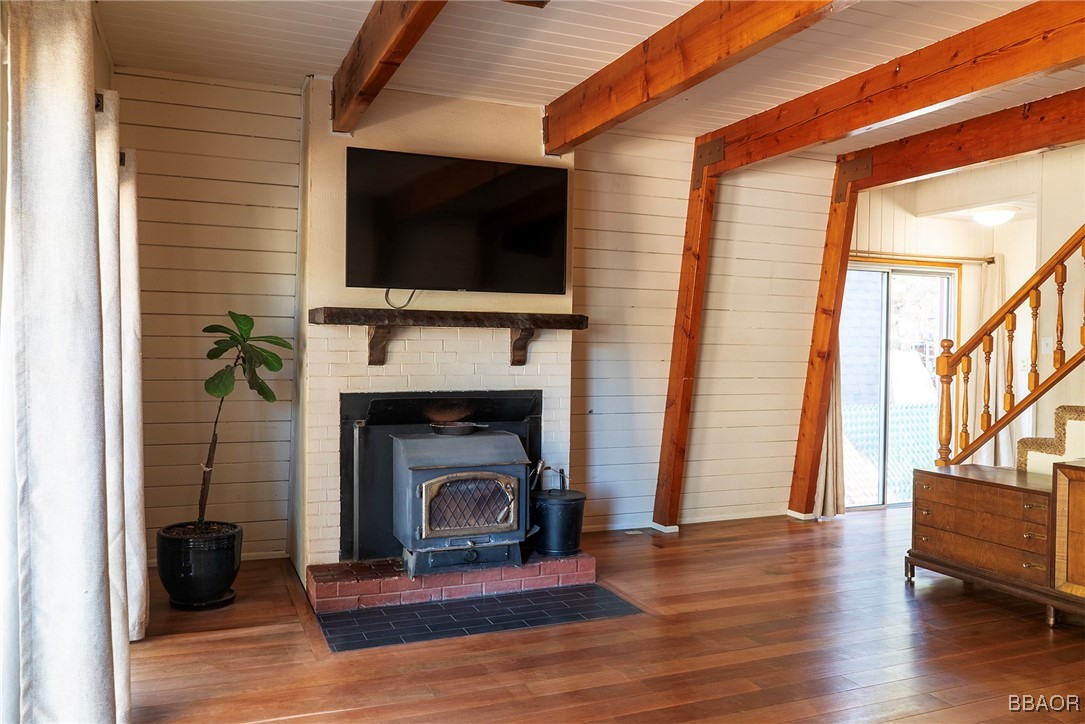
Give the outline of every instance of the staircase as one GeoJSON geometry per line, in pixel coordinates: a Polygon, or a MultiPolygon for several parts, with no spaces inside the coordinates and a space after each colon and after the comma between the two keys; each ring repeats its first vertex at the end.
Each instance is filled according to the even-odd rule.
{"type": "Polygon", "coordinates": [[[1033,437],[1021,438],[1017,444],[1016,468],[1023,471],[1044,473],[1051,470],[1052,464],[1072,459],[1085,459],[1085,406],[1063,405],[1055,409],[1055,433],[1053,437],[1033,437]]]}
{"type": "MultiPolygon", "coordinates": [[[[905,558],[905,577],[912,580],[916,566],[1046,604],[1048,624],[1055,625],[1062,613],[1085,615],[1085,538],[1080,521],[1085,520],[1085,461],[1064,462],[1060,456],[1075,452],[1076,425],[1085,419],[1085,406],[1064,405],[1057,408],[1054,438],[1022,438],[1017,448],[1017,469],[961,464],[1085,361],[1085,275],[1070,288],[1082,290],[1082,299],[1064,300],[1071,260],[1085,253],[1085,224],[954,353],[954,340],[945,339],[936,365],[941,385],[938,430],[939,446],[935,469],[914,471],[912,546],[905,558]],[[1013,354],[1018,313],[1031,315],[1027,391],[1019,396],[1014,386],[1015,358],[1013,354]],[[1055,333],[1050,364],[1040,364],[1039,323],[1041,311],[1054,317],[1045,319],[1045,327],[1053,321],[1055,333]],[[1064,338],[1066,319],[1082,320],[1078,342],[1064,338]],[[1054,296],[1054,304],[1041,308],[1041,287],[1050,281],[1042,296],[1054,296]],[[996,348],[1005,340],[1005,366],[999,365],[996,348]],[[977,385],[972,393],[981,409],[970,409],[969,384],[977,385]],[[1030,464],[1044,470],[1027,471],[1030,464]],[[992,412],[992,390],[997,401],[992,412]]],[[[1074,260],[1075,275],[1082,267],[1074,260]]]]}
{"type": "MultiPolygon", "coordinates": [[[[957,465],[967,460],[998,433],[1085,361],[1085,298],[1068,302],[1064,299],[1071,261],[1075,270],[1081,268],[1074,259],[1080,255],[1085,262],[1085,224],[1069,240],[954,353],[954,341],[946,338],[941,344],[943,351],[936,363],[941,386],[938,429],[939,447],[935,466],[957,465]],[[1030,364],[1027,379],[1027,392],[1019,396],[1015,388],[1013,352],[1019,312],[1031,315],[1030,364]],[[1039,322],[1042,311],[1047,322],[1053,314],[1055,333],[1050,370],[1039,364],[1039,322]],[[1005,340],[1006,358],[1004,370],[992,368],[996,335],[1005,340]],[[970,410],[969,386],[976,370],[974,385],[982,385],[982,410],[970,410]],[[1080,318],[1082,322],[1078,342],[1064,336],[1066,320],[1080,318]],[[1053,282],[1054,305],[1041,306],[1041,289],[1049,280],[1053,282]],[[990,407],[993,388],[1001,388],[1002,406],[999,412],[997,401],[999,390],[995,389],[995,411],[990,407]],[[955,411],[955,398],[959,408],[955,411]]],[[[1085,278],[1080,286],[1085,289],[1085,278]]]]}

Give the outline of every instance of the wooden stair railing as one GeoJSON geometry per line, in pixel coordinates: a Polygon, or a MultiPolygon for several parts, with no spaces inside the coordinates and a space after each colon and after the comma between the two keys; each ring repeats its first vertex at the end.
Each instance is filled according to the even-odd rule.
{"type": "Polygon", "coordinates": [[[1067,262],[1079,251],[1085,263],[1085,224],[1068,239],[1066,243],[956,351],[952,352],[953,340],[946,339],[941,342],[942,354],[937,358],[936,367],[941,387],[938,424],[939,441],[937,466],[957,464],[968,458],[1078,366],[1085,362],[1085,293],[1082,302],[1081,349],[1067,358],[1064,336],[1064,289],[1067,279],[1067,262]],[[1052,372],[1043,380],[1039,368],[1038,322],[1041,309],[1040,287],[1052,277],[1056,288],[1056,334],[1052,354],[1052,372]],[[1030,364],[1026,383],[1028,391],[1019,398],[1014,389],[1014,336],[1017,329],[1017,310],[1027,301],[1032,323],[1030,339],[1030,364]],[[991,364],[995,335],[1004,332],[1007,343],[1002,415],[992,416],[990,406],[992,382],[991,364]],[[982,354],[983,408],[978,417],[978,430],[969,431],[969,385],[973,370],[972,355],[978,352],[982,354]],[[959,373],[961,378],[960,393],[960,425],[954,450],[953,384],[959,373]]]}

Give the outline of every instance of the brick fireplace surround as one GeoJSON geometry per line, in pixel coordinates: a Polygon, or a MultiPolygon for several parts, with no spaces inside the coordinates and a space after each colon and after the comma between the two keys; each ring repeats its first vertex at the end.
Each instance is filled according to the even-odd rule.
{"type": "Polygon", "coordinates": [[[532,556],[524,565],[481,569],[472,571],[432,573],[409,578],[398,559],[311,565],[307,568],[306,589],[310,604],[318,614],[373,607],[467,598],[504,593],[595,583],[596,577],[595,558],[583,552],[569,557],[532,556]]]}
{"type": "Polygon", "coordinates": [[[524,566],[408,578],[397,561],[376,564],[353,561],[340,561],[340,394],[350,392],[522,389],[539,389],[543,391],[542,456],[553,468],[569,468],[571,335],[569,330],[540,330],[528,353],[526,366],[509,366],[509,330],[404,327],[387,343],[387,360],[384,366],[369,366],[367,329],[360,326],[327,326],[308,324],[306,328],[301,422],[306,440],[297,479],[303,482],[300,494],[302,505],[299,571],[304,570],[308,597],[318,614],[354,608],[480,596],[500,590],[506,592],[595,582],[594,558],[586,554],[564,559],[532,559],[524,566]]]}

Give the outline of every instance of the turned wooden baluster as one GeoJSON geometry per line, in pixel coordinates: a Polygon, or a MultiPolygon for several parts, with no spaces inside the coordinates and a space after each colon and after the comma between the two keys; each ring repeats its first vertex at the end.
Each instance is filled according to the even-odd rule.
{"type": "Polygon", "coordinates": [[[961,430],[959,436],[959,451],[964,449],[970,444],[970,436],[968,423],[969,417],[969,402],[968,387],[969,379],[972,367],[972,360],[970,356],[965,356],[961,361],[962,383],[962,391],[961,430]]]}
{"type": "Polygon", "coordinates": [[[1016,315],[1013,311],[1006,314],[1005,323],[1007,339],[1006,382],[1003,407],[1007,412],[1013,408],[1015,401],[1013,389],[1014,362],[1013,347],[1014,333],[1016,329],[1016,315]]]}
{"type": "Polygon", "coordinates": [[[992,417],[990,409],[991,385],[991,360],[993,349],[993,336],[988,334],[983,337],[982,342],[982,347],[984,355],[985,372],[984,373],[983,410],[980,417],[980,426],[982,431],[986,431],[992,424],[992,417]]]}
{"type": "Polygon", "coordinates": [[[1029,391],[1033,391],[1039,384],[1039,375],[1037,367],[1037,363],[1039,351],[1038,340],[1038,316],[1041,299],[1040,289],[1034,289],[1029,292],[1029,303],[1031,310],[1032,323],[1030,353],[1030,370],[1028,376],[1028,387],[1029,391]]]}
{"type": "Polygon", "coordinates": [[[1056,341],[1053,353],[1053,366],[1057,371],[1065,361],[1065,352],[1063,344],[1064,325],[1063,312],[1063,298],[1064,288],[1067,276],[1067,266],[1061,263],[1055,268],[1054,277],[1056,286],[1057,300],[1056,333],[1056,341]]]}
{"type": "Polygon", "coordinates": [[[952,450],[950,445],[952,437],[952,405],[951,386],[953,378],[953,372],[950,368],[950,359],[952,355],[953,340],[945,339],[940,342],[943,352],[936,360],[936,370],[941,382],[941,392],[939,408],[938,434],[939,440],[938,457],[935,462],[936,466],[943,466],[948,465],[952,450]]]}

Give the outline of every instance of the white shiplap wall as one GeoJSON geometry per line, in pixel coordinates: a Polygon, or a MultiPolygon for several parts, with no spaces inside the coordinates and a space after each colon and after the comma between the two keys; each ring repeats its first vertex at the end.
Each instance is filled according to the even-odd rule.
{"type": "MultiPolygon", "coordinates": [[[[118,68],[113,82],[121,97],[122,145],[138,150],[139,216],[143,326],[146,501],[149,549],[153,558],[155,531],[164,524],[195,518],[201,469],[217,403],[205,394],[201,383],[220,365],[203,357],[211,338],[200,331],[207,324],[224,321],[228,309],[254,316],[257,332],[293,338],[295,314],[300,100],[298,91],[118,68]]],[[[292,354],[288,353],[284,370],[268,377],[280,401],[268,405],[241,383],[224,405],[208,517],[243,524],[245,558],[286,555],[287,500],[291,447],[292,354]]]]}
{"type": "Polygon", "coordinates": [[[821,160],[782,158],[725,176],[718,186],[696,383],[694,393],[680,523],[784,514],[789,493],[834,165],[821,160]]]}
{"type": "Polygon", "coordinates": [[[587,493],[585,526],[590,529],[643,527],[650,523],[655,490],[693,145],[690,140],[630,135],[612,131],[590,141],[576,150],[573,248],[575,312],[589,315],[589,330],[573,334],[572,360],[571,473],[574,486],[587,493]]]}
{"type": "MultiPolygon", "coordinates": [[[[718,193],[681,516],[683,523],[785,513],[788,494],[833,169],[832,162],[785,158],[725,177],[718,193]]],[[[647,526],[653,507],[693,144],[680,139],[611,131],[577,150],[574,255],[575,307],[591,317],[588,331],[574,335],[573,362],[572,470],[575,484],[588,493],[587,528],[647,526]]]]}

